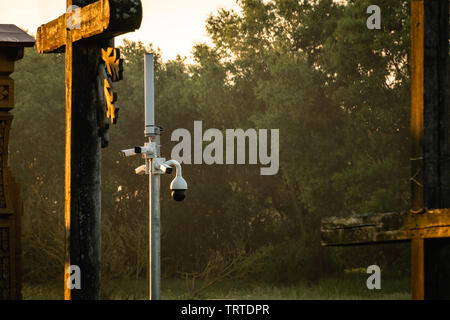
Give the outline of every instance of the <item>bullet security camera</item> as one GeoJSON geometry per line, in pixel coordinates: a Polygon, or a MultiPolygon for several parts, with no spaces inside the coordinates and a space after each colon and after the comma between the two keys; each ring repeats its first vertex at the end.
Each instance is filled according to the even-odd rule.
{"type": "Polygon", "coordinates": [[[175,160],[171,160],[167,161],[163,158],[152,157],[155,153],[155,148],[154,143],[147,143],[143,146],[130,149],[121,150],[121,154],[127,157],[140,154],[149,162],[144,165],[142,165],[135,169],[135,173],[139,175],[150,174],[171,174],[174,166],[176,170],[176,176],[170,185],[171,197],[177,201],[181,201],[186,198],[187,183],[182,176],[182,171],[180,163],[175,160]],[[152,163],[152,168],[148,165],[152,163]],[[149,161],[149,159],[153,159],[153,161],[149,161]]]}
{"type": "Polygon", "coordinates": [[[122,156],[127,157],[136,155],[136,148],[131,148],[133,149],[129,149],[121,150],[120,153],[122,156]]]}
{"type": "Polygon", "coordinates": [[[154,149],[152,145],[147,143],[143,146],[139,146],[129,149],[121,150],[120,153],[122,156],[127,157],[128,157],[140,154],[150,154],[154,152],[154,149]]]}
{"type": "Polygon", "coordinates": [[[172,172],[172,168],[169,166],[165,164],[161,164],[159,167],[159,168],[163,173],[167,174],[171,174],[172,172]]]}
{"type": "Polygon", "coordinates": [[[139,175],[143,175],[146,174],[146,170],[147,166],[146,165],[143,165],[139,166],[139,167],[135,169],[135,173],[139,175]]]}

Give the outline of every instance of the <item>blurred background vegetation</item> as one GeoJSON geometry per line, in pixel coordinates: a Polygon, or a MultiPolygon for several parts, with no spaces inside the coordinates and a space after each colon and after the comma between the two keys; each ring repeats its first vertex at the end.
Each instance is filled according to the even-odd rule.
{"type": "MultiPolygon", "coordinates": [[[[174,142],[170,141],[171,131],[185,127],[192,132],[194,120],[203,120],[203,128],[255,128],[280,129],[280,172],[273,176],[260,176],[260,165],[184,165],[183,172],[189,184],[188,197],[183,203],[175,203],[169,196],[170,177],[162,177],[162,271],[164,280],[183,279],[190,295],[195,297],[221,280],[244,281],[281,285],[316,284],[326,277],[342,277],[350,270],[378,264],[383,271],[396,277],[409,277],[409,245],[405,244],[344,248],[321,248],[320,243],[320,218],[328,216],[346,216],[358,213],[404,210],[409,208],[409,33],[409,1],[361,0],[338,4],[330,0],[312,1],[282,0],[240,0],[241,13],[223,10],[212,13],[205,25],[212,44],[198,44],[193,47],[193,62],[182,57],[163,63],[160,51],[147,44],[125,41],[121,49],[125,62],[124,80],[117,84],[120,109],[118,124],[110,128],[111,144],[103,150],[102,175],[102,280],[138,281],[146,279],[148,267],[148,178],[134,175],[134,168],[142,164],[142,159],[121,159],[118,150],[142,144],[144,123],[143,53],[156,53],[155,87],[157,123],[165,128],[162,138],[162,155],[169,159],[174,142]],[[374,4],[380,6],[382,13],[382,30],[368,30],[366,8],[374,4]]],[[[24,276],[27,284],[63,282],[64,237],[64,54],[38,55],[34,49],[29,49],[15,71],[16,103],[10,148],[10,165],[17,181],[22,184],[25,209],[23,235],[24,257],[24,276]]]]}

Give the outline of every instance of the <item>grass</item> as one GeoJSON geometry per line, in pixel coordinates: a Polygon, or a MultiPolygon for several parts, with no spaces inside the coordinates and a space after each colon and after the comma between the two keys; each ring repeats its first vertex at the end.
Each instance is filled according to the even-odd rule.
{"type": "MultiPolygon", "coordinates": [[[[259,283],[252,281],[235,281],[227,280],[219,282],[201,293],[195,299],[226,299],[249,300],[327,300],[331,299],[354,300],[370,299],[399,300],[410,299],[410,291],[409,278],[384,277],[382,281],[380,290],[368,290],[366,286],[366,275],[360,275],[350,274],[340,278],[336,277],[323,278],[315,284],[309,285],[303,283],[279,285],[259,283]]],[[[102,298],[110,300],[143,300],[148,299],[148,283],[144,280],[135,281],[113,280],[105,280],[102,289],[102,298]]],[[[29,300],[57,300],[63,298],[63,289],[61,284],[32,285],[27,283],[23,288],[23,298],[29,300]]],[[[163,300],[194,299],[189,293],[188,286],[184,280],[162,280],[161,296],[163,300]]]]}

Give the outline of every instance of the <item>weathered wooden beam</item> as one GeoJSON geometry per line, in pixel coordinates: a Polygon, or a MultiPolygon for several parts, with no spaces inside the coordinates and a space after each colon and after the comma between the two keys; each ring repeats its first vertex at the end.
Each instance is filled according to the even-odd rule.
{"type": "MultiPolygon", "coordinates": [[[[424,0],[424,7],[424,130],[424,207],[428,209],[450,207],[450,157],[448,91],[449,89],[448,76],[449,38],[449,1],[433,0],[424,0]]],[[[450,299],[450,238],[441,238],[437,239],[424,239],[424,299],[450,299]]]]}
{"type": "Polygon", "coordinates": [[[411,4],[411,42],[410,65],[411,89],[411,169],[411,211],[417,213],[424,212],[423,179],[423,156],[424,122],[424,88],[423,84],[424,80],[424,22],[424,13],[423,0],[413,0],[411,4]]]}
{"type": "Polygon", "coordinates": [[[11,125],[13,120],[13,114],[9,112],[14,106],[14,81],[9,75],[14,72],[14,62],[22,58],[24,51],[24,47],[29,47],[34,45],[34,39],[16,26],[11,24],[0,24],[0,300],[8,300],[13,299],[18,300],[22,299],[21,289],[22,285],[22,256],[21,233],[21,223],[23,212],[23,206],[20,185],[16,183],[9,167],[9,142],[11,125]]]}
{"type": "MultiPolygon", "coordinates": [[[[411,48],[410,57],[411,103],[411,138],[412,143],[411,156],[411,213],[423,213],[424,209],[424,176],[423,172],[424,160],[423,151],[424,129],[424,24],[424,5],[423,0],[413,0],[411,3],[411,48]]],[[[420,300],[424,299],[424,239],[411,239],[410,250],[411,248],[411,294],[413,300],[420,300]]]]}
{"type": "Polygon", "coordinates": [[[80,8],[79,19],[74,19],[77,14],[67,13],[52,21],[39,27],[37,33],[37,49],[39,53],[50,53],[59,50],[65,46],[67,42],[67,35],[68,19],[72,16],[72,22],[78,25],[71,30],[72,41],[75,42],[84,39],[91,38],[98,39],[109,39],[122,34],[139,29],[142,18],[142,6],[140,0],[101,0],[80,8]]]}
{"type": "Polygon", "coordinates": [[[424,142],[423,146],[424,168],[424,207],[428,209],[450,207],[450,154],[449,131],[448,87],[449,25],[449,1],[427,0],[424,4],[424,74],[423,81],[424,91],[423,95],[424,105],[424,142]]]}
{"type": "Polygon", "coordinates": [[[410,272],[411,276],[411,298],[414,300],[423,300],[425,295],[424,292],[424,277],[425,273],[424,258],[424,239],[411,239],[411,268],[410,272]]]}
{"type": "Polygon", "coordinates": [[[77,43],[73,44],[72,53],[71,141],[70,160],[70,243],[70,264],[79,266],[81,270],[81,290],[71,290],[71,300],[97,300],[101,298],[101,271],[101,142],[98,133],[97,121],[96,78],[102,47],[111,45],[112,40],[101,42],[77,43]]]}
{"type": "Polygon", "coordinates": [[[411,127],[412,145],[411,168],[411,195],[412,203],[410,212],[395,212],[382,214],[353,216],[348,218],[330,218],[322,220],[322,245],[346,245],[367,244],[382,242],[411,240],[411,286],[413,299],[450,299],[450,210],[437,208],[450,208],[450,157],[448,91],[448,62],[449,2],[438,0],[411,0],[411,53],[410,57],[411,75],[411,127]]]}
{"type": "Polygon", "coordinates": [[[420,214],[415,214],[408,212],[396,212],[377,214],[369,214],[357,215],[345,218],[341,217],[331,217],[323,219],[321,227],[322,241],[323,246],[351,245],[410,240],[416,238],[437,238],[450,237],[450,209],[436,209],[420,214]]]}

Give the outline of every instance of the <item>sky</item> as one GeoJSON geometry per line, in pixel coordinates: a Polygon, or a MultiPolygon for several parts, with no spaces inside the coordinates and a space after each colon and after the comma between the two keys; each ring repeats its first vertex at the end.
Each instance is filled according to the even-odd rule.
{"type": "MultiPolygon", "coordinates": [[[[215,12],[220,8],[233,9],[238,10],[235,0],[141,0],[143,7],[143,19],[140,30],[117,38],[116,44],[120,45],[124,37],[135,41],[142,40],[145,44],[153,43],[154,47],[159,47],[162,52],[163,60],[175,59],[178,54],[189,57],[193,45],[197,42],[207,42],[207,37],[205,29],[205,22],[210,13],[215,12]]],[[[35,36],[37,27],[56,18],[65,12],[66,0],[0,0],[0,24],[14,24],[35,36]]]]}

